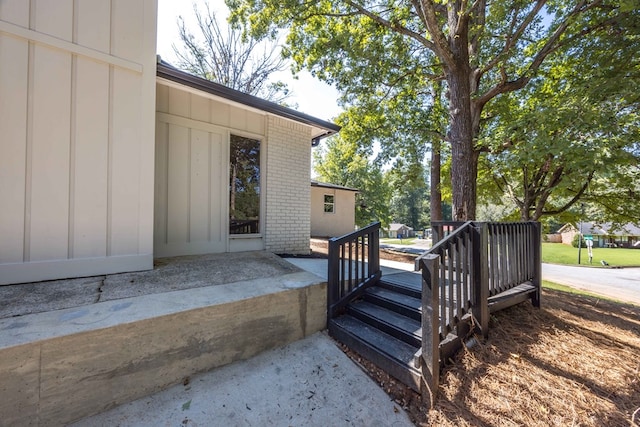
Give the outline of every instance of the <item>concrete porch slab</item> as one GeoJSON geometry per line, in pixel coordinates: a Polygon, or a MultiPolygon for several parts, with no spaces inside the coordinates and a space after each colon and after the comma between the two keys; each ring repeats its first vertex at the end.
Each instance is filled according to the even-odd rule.
{"type": "Polygon", "coordinates": [[[111,275],[0,286],[0,318],[4,318],[94,304],[100,302],[209,286],[214,286],[260,278],[267,278],[302,271],[274,254],[262,251],[178,257],[155,259],[153,270],[111,275]]]}
{"type": "MultiPolygon", "coordinates": [[[[300,339],[326,327],[326,283],[316,275],[298,269],[271,254],[247,253],[232,262],[223,256],[214,263],[208,258],[200,258],[201,268],[190,265],[171,274],[168,270],[147,281],[139,279],[141,273],[133,274],[134,283],[146,283],[144,295],[134,296],[125,286],[124,297],[49,311],[37,312],[0,319],[0,425],[62,425],[147,395],[181,382],[190,375],[241,360],[300,339]],[[232,283],[196,281],[202,276],[231,278],[232,283]],[[181,287],[192,282],[195,288],[165,291],[172,286],[181,287]],[[271,277],[262,277],[261,270],[274,272],[271,277]],[[260,262],[271,265],[271,270],[260,267],[260,262]],[[259,262],[251,263],[250,257],[256,257],[259,262]],[[199,270],[200,275],[187,274],[199,270]]],[[[76,286],[95,282],[81,280],[76,286]]]]}

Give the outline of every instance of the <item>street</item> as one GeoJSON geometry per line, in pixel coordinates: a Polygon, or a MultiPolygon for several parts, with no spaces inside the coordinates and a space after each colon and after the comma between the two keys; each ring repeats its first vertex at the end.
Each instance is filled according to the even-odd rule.
{"type": "Polygon", "coordinates": [[[575,288],[610,297],[621,301],[634,303],[640,305],[640,268],[598,268],[569,266],[550,264],[542,264],[542,276],[544,280],[566,285],[575,288]]]}

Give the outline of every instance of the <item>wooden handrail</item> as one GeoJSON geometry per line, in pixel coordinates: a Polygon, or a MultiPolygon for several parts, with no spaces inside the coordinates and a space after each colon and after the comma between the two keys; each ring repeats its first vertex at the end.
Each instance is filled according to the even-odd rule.
{"type": "Polygon", "coordinates": [[[381,276],[379,257],[379,237],[380,223],[376,222],[354,232],[340,237],[329,239],[328,279],[327,284],[327,321],[335,317],[338,312],[352,300],[356,298],[368,287],[375,285],[379,280],[381,276]]]}
{"type": "Polygon", "coordinates": [[[489,299],[524,283],[532,283],[535,289],[531,299],[534,306],[540,307],[541,281],[541,243],[539,223],[494,223],[470,222],[456,223],[456,228],[418,258],[416,264],[422,272],[423,285],[422,304],[422,359],[425,384],[433,398],[438,386],[438,373],[444,361],[462,346],[462,342],[468,334],[474,332],[471,325],[486,337],[488,333],[490,308],[489,299]]]}

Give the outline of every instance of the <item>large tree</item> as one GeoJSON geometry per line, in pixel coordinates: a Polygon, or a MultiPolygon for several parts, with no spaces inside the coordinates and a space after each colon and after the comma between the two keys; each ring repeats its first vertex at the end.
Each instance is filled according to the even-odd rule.
{"type": "Polygon", "coordinates": [[[272,81],[273,74],[288,69],[288,63],[281,55],[275,37],[244,37],[242,28],[238,25],[229,25],[225,22],[220,22],[207,2],[204,3],[204,12],[194,1],[193,8],[196,26],[189,26],[181,15],[178,19],[178,26],[181,44],[172,46],[178,60],[177,66],[183,70],[231,88],[275,102],[283,103],[290,95],[287,85],[281,81],[272,81]]]}
{"type": "Polygon", "coordinates": [[[400,98],[413,92],[421,92],[433,81],[445,80],[448,103],[448,129],[445,138],[451,145],[451,177],[454,218],[459,220],[471,219],[475,217],[477,166],[481,148],[477,144],[484,107],[496,96],[522,89],[535,76],[543,62],[560,47],[580,38],[588,37],[594,29],[606,24],[622,13],[616,2],[601,0],[581,0],[576,2],[536,0],[532,1],[498,2],[455,0],[414,0],[403,2],[395,0],[333,0],[311,1],[287,0],[227,0],[235,19],[244,19],[252,24],[253,34],[266,34],[278,27],[289,27],[288,53],[300,68],[306,67],[322,79],[334,84],[345,94],[342,102],[349,103],[359,99],[384,98],[400,98]]]}
{"type": "Polygon", "coordinates": [[[542,66],[539,75],[524,90],[501,97],[491,108],[493,118],[484,127],[482,141],[487,150],[482,177],[490,190],[492,182],[498,190],[493,199],[502,198],[504,193],[516,207],[522,220],[539,220],[543,215],[556,216],[569,210],[580,201],[588,202],[595,207],[600,206],[599,219],[623,223],[640,221],[640,211],[637,200],[640,183],[640,72],[640,16],[636,13],[620,17],[607,28],[594,32],[591,38],[578,41],[542,66]]]}

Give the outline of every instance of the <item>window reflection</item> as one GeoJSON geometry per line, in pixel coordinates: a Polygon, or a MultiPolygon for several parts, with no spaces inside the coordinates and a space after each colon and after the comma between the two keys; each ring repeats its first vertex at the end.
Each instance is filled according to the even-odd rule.
{"type": "Polygon", "coordinates": [[[230,142],[230,197],[229,214],[230,234],[251,234],[260,232],[259,222],[260,210],[260,141],[255,139],[235,135],[231,135],[230,142]]]}

